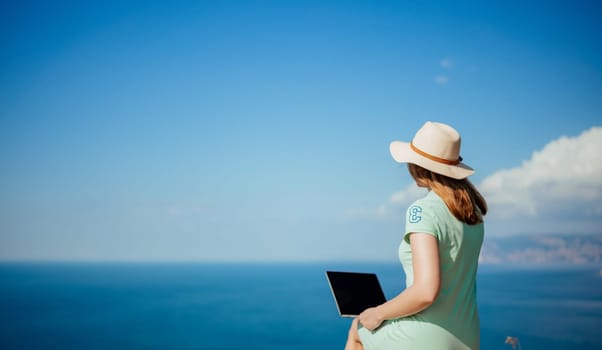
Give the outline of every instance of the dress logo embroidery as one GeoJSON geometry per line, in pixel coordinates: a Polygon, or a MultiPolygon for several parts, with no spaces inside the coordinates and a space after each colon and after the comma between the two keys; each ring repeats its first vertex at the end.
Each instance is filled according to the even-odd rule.
{"type": "Polygon", "coordinates": [[[409,210],[409,222],[412,223],[416,223],[420,222],[422,218],[420,214],[422,212],[422,208],[419,206],[411,206],[409,210]]]}

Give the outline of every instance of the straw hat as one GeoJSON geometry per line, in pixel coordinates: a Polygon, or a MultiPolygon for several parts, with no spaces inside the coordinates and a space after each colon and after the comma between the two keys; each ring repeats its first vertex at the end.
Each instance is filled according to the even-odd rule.
{"type": "Polygon", "coordinates": [[[455,129],[448,125],[429,121],[424,124],[418,131],[410,143],[398,141],[393,141],[390,145],[390,151],[393,158],[400,163],[411,163],[422,167],[435,173],[457,179],[463,179],[473,174],[474,170],[470,167],[462,163],[462,157],[460,157],[461,136],[455,129]]]}

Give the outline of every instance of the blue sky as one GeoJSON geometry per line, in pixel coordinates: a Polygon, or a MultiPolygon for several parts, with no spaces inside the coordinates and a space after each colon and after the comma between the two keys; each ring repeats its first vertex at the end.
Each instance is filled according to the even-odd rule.
{"type": "Polygon", "coordinates": [[[464,161],[478,170],[471,179],[488,195],[492,209],[488,222],[488,234],[602,232],[602,170],[600,166],[602,111],[601,7],[594,2],[525,2],[309,1],[74,1],[62,2],[24,1],[0,5],[0,260],[301,260],[393,260],[403,227],[404,207],[417,195],[404,168],[394,163],[387,152],[390,140],[409,140],[426,119],[450,123],[462,133],[464,161]]]}

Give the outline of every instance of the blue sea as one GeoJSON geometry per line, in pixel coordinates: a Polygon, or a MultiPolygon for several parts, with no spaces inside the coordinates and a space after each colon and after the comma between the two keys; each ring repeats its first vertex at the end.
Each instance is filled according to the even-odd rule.
{"type": "MultiPolygon", "coordinates": [[[[2,263],[0,267],[0,348],[5,349],[217,349],[343,349],[350,321],[339,317],[324,274],[325,269],[370,272],[378,273],[388,299],[404,288],[404,275],[398,264],[332,263],[290,264],[200,264],[106,263],[2,263]]],[[[481,349],[512,349],[505,341],[507,336],[518,337],[523,350],[546,349],[576,349],[585,350],[602,349],[602,279],[599,266],[534,269],[481,266],[478,277],[478,292],[481,321],[481,349]]]]}

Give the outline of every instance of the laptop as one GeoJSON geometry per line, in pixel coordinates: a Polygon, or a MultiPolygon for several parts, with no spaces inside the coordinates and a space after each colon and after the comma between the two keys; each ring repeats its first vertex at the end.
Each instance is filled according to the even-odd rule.
{"type": "Polygon", "coordinates": [[[368,308],[380,305],[380,304],[387,302],[376,274],[370,273],[346,272],[326,271],[326,275],[339,313],[342,317],[355,317],[368,308]]]}

